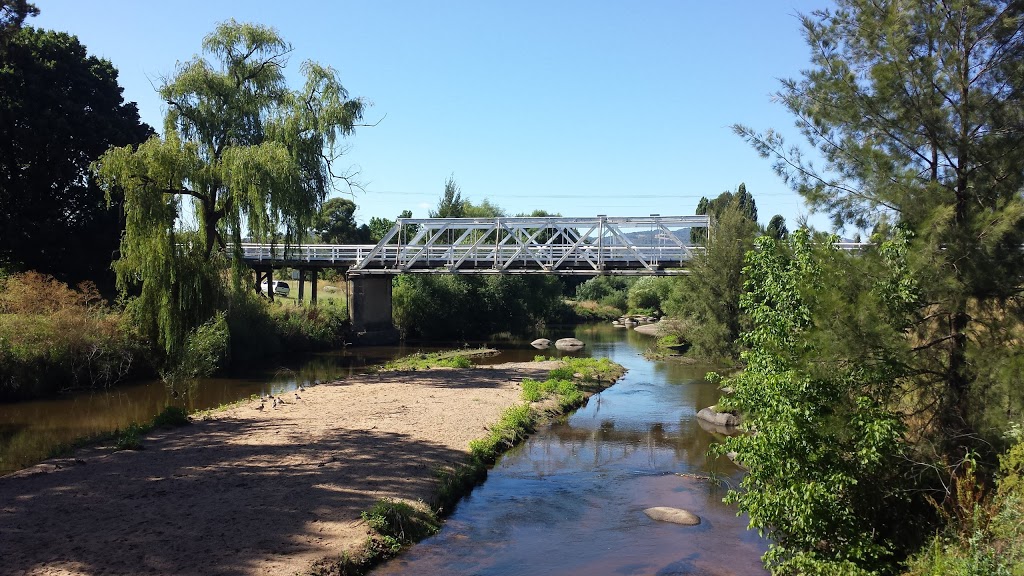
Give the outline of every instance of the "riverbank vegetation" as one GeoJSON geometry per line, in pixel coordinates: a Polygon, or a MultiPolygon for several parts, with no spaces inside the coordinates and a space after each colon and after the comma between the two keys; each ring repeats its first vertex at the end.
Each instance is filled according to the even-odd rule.
{"type": "Polygon", "coordinates": [[[298,354],[337,347],[343,344],[349,327],[345,311],[332,308],[301,308],[274,304],[247,291],[227,299],[227,310],[195,330],[186,345],[187,355],[169,372],[160,361],[160,350],[154,348],[144,329],[145,324],[131,304],[123,309],[109,305],[89,282],[73,289],[51,277],[33,272],[0,276],[0,399],[7,400],[35,398],[65,391],[104,388],[130,378],[153,376],[162,370],[169,383],[179,384],[188,379],[250,366],[284,354],[298,354]]]}
{"type": "Polygon", "coordinates": [[[444,367],[451,368],[468,368],[472,366],[471,358],[498,354],[497,350],[491,348],[479,347],[481,348],[453,350],[430,353],[418,353],[387,362],[381,367],[379,371],[399,371],[422,370],[444,367]]]}
{"type": "Polygon", "coordinates": [[[1021,340],[1024,324],[1021,287],[1024,282],[1024,171],[1020,55],[1024,42],[1024,10],[1013,2],[967,0],[935,10],[931,5],[840,0],[837,9],[803,16],[802,23],[812,51],[812,66],[801,79],[785,81],[777,98],[792,112],[823,165],[815,165],[774,131],[760,133],[741,125],[736,128],[814,208],[828,212],[836,224],[872,230],[872,246],[852,255],[834,249],[835,238],[799,230],[782,240],[763,235],[745,256],[737,348],[746,367],[739,375],[724,380],[726,406],[743,412],[745,425],[758,433],[731,437],[719,451],[731,451],[751,472],[729,497],[772,542],[764,563],[776,574],[1016,574],[1022,573],[1024,500],[1019,489],[1021,441],[1019,427],[1024,415],[1021,340]]]}

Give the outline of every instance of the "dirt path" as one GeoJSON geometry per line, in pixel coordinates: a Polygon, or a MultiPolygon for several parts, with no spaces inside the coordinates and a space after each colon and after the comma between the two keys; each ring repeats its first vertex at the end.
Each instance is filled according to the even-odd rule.
{"type": "Polygon", "coordinates": [[[524,377],[543,378],[555,362],[510,364],[464,370],[435,370],[363,376],[310,388],[277,409],[253,403],[243,404],[183,428],[155,432],[143,440],[145,450],[114,452],[108,447],[87,448],[68,458],[51,460],[0,479],[0,573],[13,575],[258,574],[293,574],[307,569],[314,560],[358,546],[367,536],[359,515],[381,497],[428,499],[435,484],[434,469],[464,460],[470,440],[486,435],[485,426],[497,421],[502,412],[519,401],[519,383],[524,377]]]}

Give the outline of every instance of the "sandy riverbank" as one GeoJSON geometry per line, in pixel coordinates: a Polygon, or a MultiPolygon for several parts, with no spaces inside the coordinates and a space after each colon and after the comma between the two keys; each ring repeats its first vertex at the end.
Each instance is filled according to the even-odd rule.
{"type": "Polygon", "coordinates": [[[181,428],[154,432],[143,440],[144,450],[115,452],[108,446],[97,446],[0,478],[0,553],[4,575],[169,574],[292,574],[306,570],[315,560],[359,547],[367,533],[359,514],[381,498],[428,499],[436,485],[435,469],[465,461],[469,441],[483,436],[505,409],[519,402],[519,383],[525,376],[543,380],[556,362],[507,364],[463,370],[439,369],[363,376],[309,388],[297,399],[288,394],[282,407],[257,410],[258,402],[242,404],[181,428]]]}

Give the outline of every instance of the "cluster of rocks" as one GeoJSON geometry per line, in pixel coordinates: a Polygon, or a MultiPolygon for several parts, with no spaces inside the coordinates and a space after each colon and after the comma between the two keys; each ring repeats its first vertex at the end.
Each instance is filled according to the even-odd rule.
{"type": "Polygon", "coordinates": [[[623,316],[617,319],[612,322],[613,326],[627,328],[631,328],[641,324],[646,324],[658,322],[658,318],[651,316],[632,315],[634,316],[623,316]]]}
{"type": "MultiPolygon", "coordinates": [[[[563,338],[554,342],[554,346],[560,350],[565,350],[569,351],[578,350],[584,347],[585,343],[575,338],[563,338]]],[[[550,347],[552,343],[551,340],[544,338],[539,338],[530,343],[534,348],[541,349],[546,349],[550,347]]]]}

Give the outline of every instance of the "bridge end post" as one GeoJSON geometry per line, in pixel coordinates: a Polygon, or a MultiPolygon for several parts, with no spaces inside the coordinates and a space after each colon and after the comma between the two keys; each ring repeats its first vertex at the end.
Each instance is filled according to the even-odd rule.
{"type": "Polygon", "coordinates": [[[392,318],[392,283],[393,275],[361,274],[351,272],[347,275],[348,309],[353,335],[358,344],[383,344],[397,342],[399,335],[392,318]]]}

